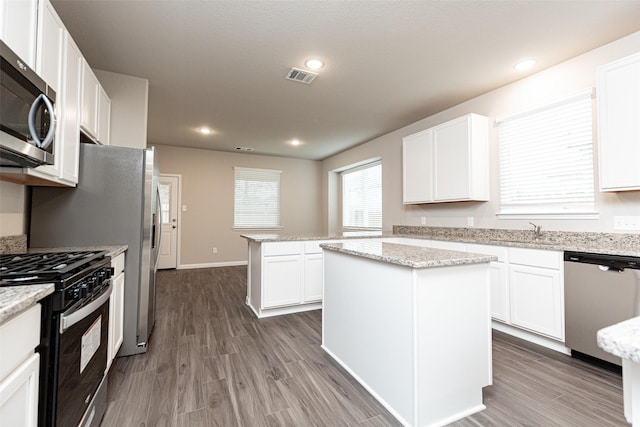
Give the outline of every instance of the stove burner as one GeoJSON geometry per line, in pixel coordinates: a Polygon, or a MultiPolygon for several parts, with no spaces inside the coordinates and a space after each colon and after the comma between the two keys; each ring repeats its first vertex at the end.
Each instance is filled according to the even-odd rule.
{"type": "Polygon", "coordinates": [[[70,251],[68,252],[56,252],[0,255],[0,279],[7,281],[11,281],[22,282],[47,279],[52,280],[65,277],[80,269],[84,268],[95,260],[101,259],[105,257],[106,251],[70,251]]]}

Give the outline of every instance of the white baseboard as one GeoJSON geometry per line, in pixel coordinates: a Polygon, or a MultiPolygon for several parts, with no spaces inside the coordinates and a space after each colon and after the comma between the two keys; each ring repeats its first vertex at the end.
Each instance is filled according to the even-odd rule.
{"type": "Polygon", "coordinates": [[[179,269],[193,269],[208,268],[216,267],[239,266],[244,266],[248,265],[248,261],[230,261],[228,262],[209,263],[187,264],[182,264],[176,268],[179,269]]]}

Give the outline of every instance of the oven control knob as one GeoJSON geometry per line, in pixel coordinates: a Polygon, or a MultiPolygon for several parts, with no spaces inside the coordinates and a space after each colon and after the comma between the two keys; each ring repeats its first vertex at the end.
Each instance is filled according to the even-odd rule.
{"type": "Polygon", "coordinates": [[[88,295],[89,291],[88,287],[89,285],[87,281],[84,281],[76,288],[79,294],[80,298],[84,298],[88,295]]]}
{"type": "Polygon", "coordinates": [[[86,287],[88,291],[88,292],[92,292],[99,286],[99,282],[96,276],[92,276],[88,278],[87,278],[86,282],[87,286],[86,287]]]}

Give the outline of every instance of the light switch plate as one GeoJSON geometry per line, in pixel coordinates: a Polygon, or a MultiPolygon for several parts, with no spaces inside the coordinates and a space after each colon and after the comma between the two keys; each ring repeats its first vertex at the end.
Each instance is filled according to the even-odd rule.
{"type": "Polygon", "coordinates": [[[633,230],[640,230],[640,216],[614,216],[614,229],[619,230],[624,230],[628,231],[633,230]]]}

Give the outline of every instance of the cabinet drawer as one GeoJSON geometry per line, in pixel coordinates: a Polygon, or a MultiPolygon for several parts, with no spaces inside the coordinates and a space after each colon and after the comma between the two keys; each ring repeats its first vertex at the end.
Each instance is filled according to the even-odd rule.
{"type": "Polygon", "coordinates": [[[122,253],[117,256],[111,260],[112,267],[114,268],[114,276],[116,276],[122,272],[124,271],[125,265],[125,253],[122,253]]]}
{"type": "Polygon", "coordinates": [[[563,261],[563,252],[556,251],[520,248],[509,248],[509,259],[510,263],[554,269],[560,269],[563,261]]]}
{"type": "Polygon", "coordinates": [[[301,242],[295,241],[297,242],[278,242],[264,243],[263,250],[263,255],[266,256],[289,255],[297,255],[302,253],[302,246],[301,242]]]}
{"type": "Polygon", "coordinates": [[[499,262],[507,262],[508,248],[500,246],[488,245],[475,244],[469,243],[471,244],[467,244],[467,251],[473,253],[485,254],[497,256],[499,262]]]}
{"type": "Polygon", "coordinates": [[[322,244],[329,243],[335,243],[339,241],[330,240],[332,241],[327,240],[325,241],[308,241],[304,242],[304,253],[307,254],[322,253],[323,249],[319,246],[322,244]]]}
{"type": "Polygon", "coordinates": [[[40,316],[41,308],[40,304],[37,304],[26,311],[8,321],[0,326],[0,380],[6,376],[33,353],[40,340],[40,316]]]}

